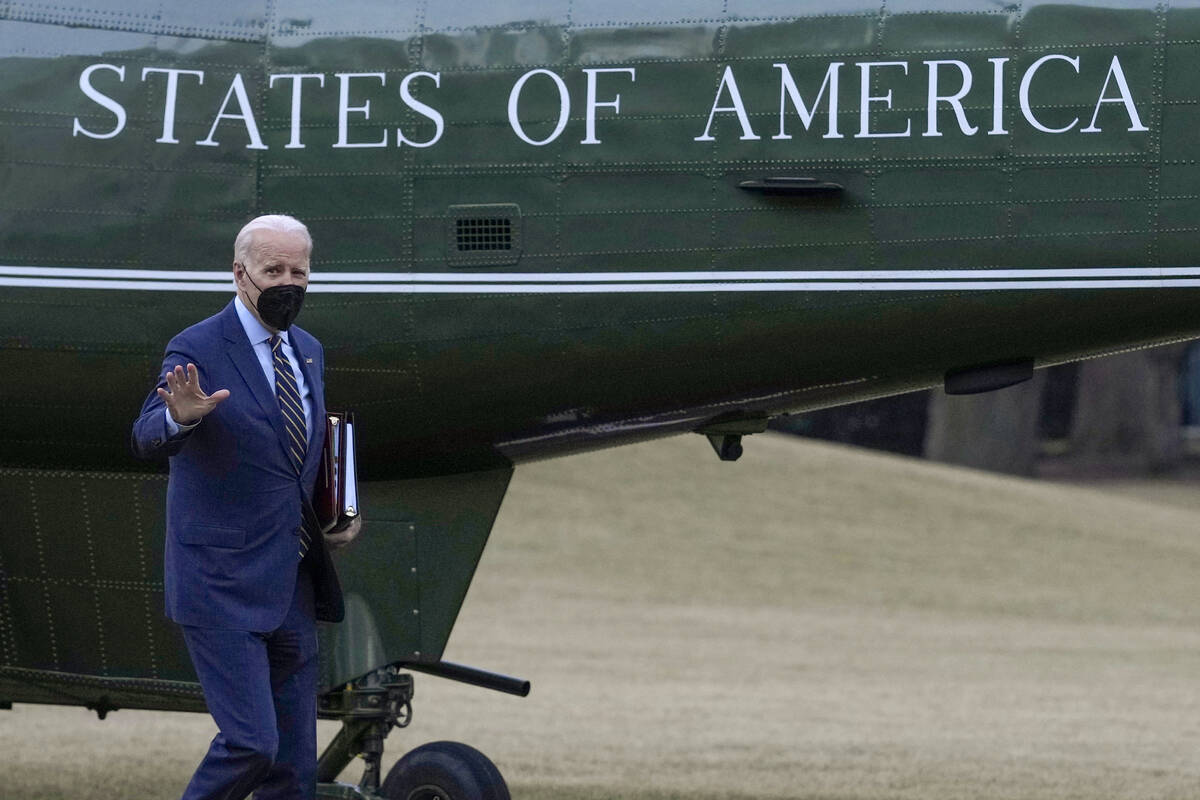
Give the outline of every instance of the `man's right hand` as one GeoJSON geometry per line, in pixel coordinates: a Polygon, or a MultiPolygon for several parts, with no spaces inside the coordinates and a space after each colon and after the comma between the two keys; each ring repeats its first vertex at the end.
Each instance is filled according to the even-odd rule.
{"type": "Polygon", "coordinates": [[[230,394],[229,390],[221,389],[208,396],[201,388],[197,369],[193,363],[187,363],[186,372],[183,366],[177,366],[166,374],[167,389],[158,388],[157,393],[162,398],[175,422],[181,425],[191,425],[198,422],[230,394]]]}

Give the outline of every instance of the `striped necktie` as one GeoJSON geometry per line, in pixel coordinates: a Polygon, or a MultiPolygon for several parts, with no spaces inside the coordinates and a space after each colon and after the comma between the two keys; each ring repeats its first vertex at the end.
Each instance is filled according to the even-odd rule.
{"type": "MultiPolygon", "coordinates": [[[[294,373],[291,364],[282,350],[280,337],[276,335],[271,338],[270,344],[273,355],[276,395],[281,411],[288,438],[289,454],[297,476],[301,472],[307,447],[307,430],[302,403],[294,373]]],[[[300,538],[301,542],[299,557],[303,558],[311,542],[311,536],[306,522],[302,527],[300,538]]]]}

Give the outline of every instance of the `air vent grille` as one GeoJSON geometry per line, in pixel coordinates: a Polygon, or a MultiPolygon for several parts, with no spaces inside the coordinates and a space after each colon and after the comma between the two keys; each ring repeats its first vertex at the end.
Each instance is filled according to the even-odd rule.
{"type": "Polygon", "coordinates": [[[522,251],[521,228],[521,209],[515,204],[450,205],[447,210],[445,232],[445,254],[448,265],[460,267],[503,266],[516,264],[520,259],[522,251]]]}
{"type": "Polygon", "coordinates": [[[504,251],[511,250],[513,246],[513,230],[512,219],[505,217],[481,217],[477,218],[461,218],[456,220],[456,244],[458,252],[491,251],[504,251]]]}

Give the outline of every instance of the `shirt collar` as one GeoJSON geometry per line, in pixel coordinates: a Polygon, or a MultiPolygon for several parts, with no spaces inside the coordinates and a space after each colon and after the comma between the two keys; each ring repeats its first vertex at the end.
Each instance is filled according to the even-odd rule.
{"type": "MultiPolygon", "coordinates": [[[[265,341],[269,341],[273,335],[254,315],[245,305],[239,295],[235,295],[235,309],[245,332],[252,346],[265,341]]],[[[279,335],[282,341],[290,346],[288,331],[280,331],[279,335]]]]}

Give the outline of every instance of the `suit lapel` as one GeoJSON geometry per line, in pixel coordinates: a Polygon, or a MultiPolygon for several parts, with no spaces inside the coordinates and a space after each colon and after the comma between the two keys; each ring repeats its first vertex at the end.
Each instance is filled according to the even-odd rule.
{"type": "Polygon", "coordinates": [[[286,458],[290,460],[287,448],[287,435],[278,403],[246,334],[232,302],[227,308],[224,320],[227,353],[245,382],[249,387],[256,401],[266,414],[271,423],[286,458]]]}

